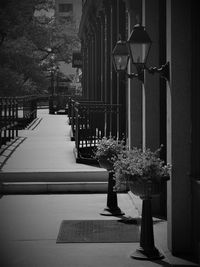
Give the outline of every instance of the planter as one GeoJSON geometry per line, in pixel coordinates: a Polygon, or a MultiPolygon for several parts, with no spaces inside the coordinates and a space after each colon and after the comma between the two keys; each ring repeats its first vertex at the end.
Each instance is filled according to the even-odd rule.
{"type": "Polygon", "coordinates": [[[153,182],[149,181],[145,182],[141,181],[131,181],[129,180],[128,182],[130,190],[132,193],[142,198],[150,198],[148,197],[159,195],[161,191],[161,182],[153,182]]]}
{"type": "Polygon", "coordinates": [[[108,170],[106,171],[112,171],[113,169],[113,163],[106,158],[100,158],[98,161],[101,168],[104,168],[108,170]]]}

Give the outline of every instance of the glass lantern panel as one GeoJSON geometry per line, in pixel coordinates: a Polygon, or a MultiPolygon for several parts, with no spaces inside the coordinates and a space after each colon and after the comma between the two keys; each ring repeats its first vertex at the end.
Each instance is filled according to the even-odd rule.
{"type": "Polygon", "coordinates": [[[131,56],[134,64],[142,64],[140,63],[145,64],[146,62],[146,60],[150,46],[150,44],[148,43],[144,44],[134,43],[130,43],[131,56]]]}
{"type": "Polygon", "coordinates": [[[128,55],[114,55],[114,57],[116,68],[118,71],[123,70],[125,70],[127,66],[128,60],[128,55]]]}

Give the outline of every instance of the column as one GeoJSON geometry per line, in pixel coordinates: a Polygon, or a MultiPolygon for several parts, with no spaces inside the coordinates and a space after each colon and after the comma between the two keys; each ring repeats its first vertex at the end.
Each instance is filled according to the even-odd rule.
{"type": "MultiPolygon", "coordinates": [[[[128,79],[127,105],[128,106],[127,110],[128,114],[127,113],[128,121],[128,134],[127,132],[128,138],[128,143],[129,147],[138,147],[138,148],[142,146],[142,82],[135,78],[133,79],[128,79]]],[[[133,0],[126,0],[126,5],[128,12],[128,34],[130,37],[130,34],[135,24],[141,23],[142,17],[142,5],[141,0],[131,1],[133,0]]],[[[128,69],[129,73],[134,72],[136,72],[136,69],[129,62],[129,66],[128,69]]]]}
{"type": "Polygon", "coordinates": [[[104,28],[105,26],[105,22],[102,10],[99,14],[100,26],[100,81],[101,95],[100,100],[103,101],[104,101],[104,86],[105,74],[104,67],[105,69],[104,62],[104,53],[105,45],[104,41],[105,37],[105,32],[104,28]]]}
{"type": "MultiPolygon", "coordinates": [[[[120,115],[118,119],[118,125],[117,127],[119,132],[118,134],[120,139],[124,136],[126,136],[126,130],[127,118],[126,114],[127,109],[126,104],[127,97],[126,86],[127,79],[125,75],[126,74],[122,74],[117,76],[117,90],[118,88],[117,97],[117,104],[121,105],[120,111],[120,115]]],[[[120,35],[122,40],[126,40],[127,39],[126,28],[126,7],[124,1],[120,0],[118,0],[117,3],[118,23],[117,28],[119,37],[120,35]]]]}
{"type": "MultiPolygon", "coordinates": [[[[160,145],[160,84],[160,77],[158,73],[153,75],[146,72],[145,75],[143,93],[143,147],[150,148],[155,151],[160,145]]],[[[143,25],[148,33],[153,43],[152,44],[148,59],[147,60],[147,66],[159,66],[159,5],[159,0],[143,0],[143,25]]]]}
{"type": "MultiPolygon", "coordinates": [[[[166,150],[166,81],[158,75],[158,72],[153,75],[146,72],[145,75],[143,91],[143,147],[149,148],[154,151],[160,147],[161,143],[161,132],[162,134],[162,139],[164,147],[163,152],[167,151],[166,150]]],[[[166,32],[164,27],[165,25],[165,14],[163,14],[162,10],[165,11],[165,8],[161,8],[165,1],[153,0],[144,0],[143,3],[143,23],[152,41],[152,45],[147,61],[147,66],[154,66],[159,67],[161,62],[164,63],[166,62],[166,58],[163,59],[161,56],[161,51],[165,51],[166,47],[165,43],[160,43],[161,37],[162,39],[166,32]]],[[[152,199],[152,211],[153,215],[159,215],[165,217],[167,212],[166,210],[167,206],[166,201],[166,185],[163,184],[162,189],[161,195],[152,199]]],[[[165,153],[162,153],[163,156],[165,160],[165,153]]]]}
{"type": "Polygon", "coordinates": [[[191,40],[190,5],[190,1],[177,1],[167,0],[167,59],[170,63],[170,81],[167,86],[167,161],[173,165],[172,170],[171,179],[168,183],[168,245],[173,254],[180,253],[185,255],[192,249],[191,238],[191,182],[190,178],[191,164],[191,108],[190,104],[191,94],[191,54],[187,52],[191,50],[191,40]]]}

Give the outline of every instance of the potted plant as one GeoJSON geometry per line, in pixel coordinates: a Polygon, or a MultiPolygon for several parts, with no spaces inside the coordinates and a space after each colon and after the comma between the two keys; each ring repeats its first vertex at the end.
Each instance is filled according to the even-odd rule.
{"type": "Polygon", "coordinates": [[[113,171],[113,166],[114,162],[118,157],[119,154],[126,148],[123,140],[117,140],[112,137],[106,138],[108,137],[103,137],[98,143],[95,151],[94,152],[95,156],[99,163],[100,167],[107,169],[108,172],[109,170],[108,184],[107,201],[107,205],[105,209],[100,213],[101,215],[110,216],[119,216],[124,215],[124,214],[118,206],[117,199],[117,194],[115,190],[114,189],[115,185],[115,181],[113,177],[114,172],[113,171]]]}
{"type": "Polygon", "coordinates": [[[169,179],[169,172],[171,168],[169,164],[165,164],[164,161],[159,158],[160,148],[153,152],[149,149],[141,150],[143,149],[134,148],[129,150],[123,150],[118,156],[114,163],[113,167],[115,172],[116,184],[116,189],[118,189],[121,184],[128,183],[131,191],[135,194],[141,196],[148,194],[159,194],[159,185],[163,182],[169,179]]]}
{"type": "Polygon", "coordinates": [[[117,158],[120,153],[124,150],[125,150],[125,145],[123,140],[119,140],[115,139],[112,137],[106,138],[108,137],[103,137],[97,144],[97,146],[95,152],[95,157],[98,161],[100,165],[102,168],[106,168],[108,171],[112,171],[114,162],[117,158]]]}
{"type": "Polygon", "coordinates": [[[151,197],[156,194],[160,194],[161,184],[169,179],[170,175],[169,175],[171,167],[169,164],[165,164],[159,157],[160,148],[154,152],[149,149],[142,150],[142,149],[133,148],[129,150],[125,150],[120,153],[113,166],[115,173],[115,179],[116,181],[115,188],[117,191],[121,184],[128,183],[130,190],[135,194],[139,196],[142,200],[142,217],[141,224],[140,243],[140,247],[130,256],[136,259],[153,260],[160,259],[164,257],[154,245],[153,224],[151,209],[151,197]]]}

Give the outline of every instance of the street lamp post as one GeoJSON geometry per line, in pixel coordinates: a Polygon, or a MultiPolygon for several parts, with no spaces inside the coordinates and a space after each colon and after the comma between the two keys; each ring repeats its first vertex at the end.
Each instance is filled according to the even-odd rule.
{"type": "Polygon", "coordinates": [[[160,68],[156,67],[147,67],[146,63],[147,61],[152,42],[148,34],[143,26],[138,24],[134,26],[134,27],[128,40],[129,41],[125,41],[119,40],[116,44],[113,50],[112,54],[113,58],[113,62],[116,72],[125,72],[128,78],[137,78],[143,82],[144,82],[144,70],[147,70],[151,74],[160,73],[161,77],[169,81],[169,62],[161,66],[160,68]],[[127,68],[129,59],[131,59],[132,64],[136,66],[137,73],[127,73],[127,68]]]}

